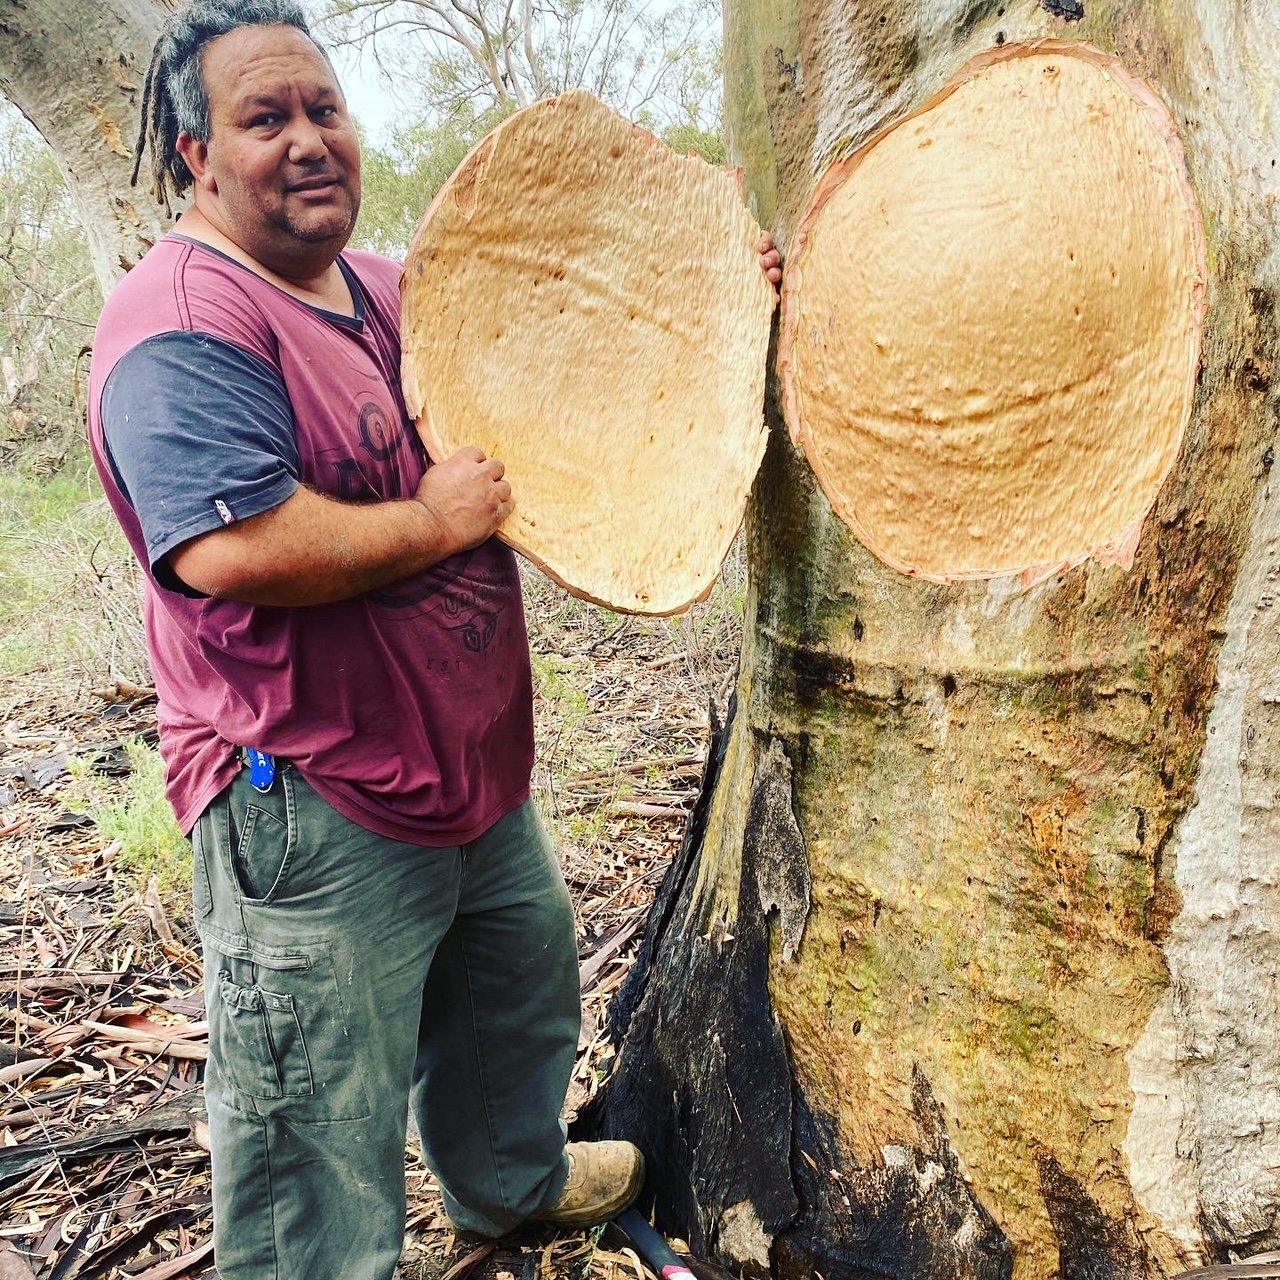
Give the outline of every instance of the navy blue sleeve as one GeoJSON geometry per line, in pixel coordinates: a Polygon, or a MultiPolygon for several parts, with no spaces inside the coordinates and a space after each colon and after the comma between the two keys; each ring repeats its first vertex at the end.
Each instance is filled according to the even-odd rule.
{"type": "Polygon", "coordinates": [[[281,376],[258,357],[226,341],[201,333],[171,331],[148,339],[126,353],[110,373],[102,393],[101,414],[110,465],[141,524],[153,573],[162,585],[184,591],[164,559],[167,553],[190,538],[281,505],[298,487],[299,463],[292,410],[281,376]]]}

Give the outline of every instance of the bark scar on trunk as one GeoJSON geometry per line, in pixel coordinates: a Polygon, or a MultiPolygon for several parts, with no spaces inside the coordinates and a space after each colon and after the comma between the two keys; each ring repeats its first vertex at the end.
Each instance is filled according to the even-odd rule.
{"type": "Polygon", "coordinates": [[[757,765],[746,833],[748,848],[746,864],[754,867],[760,904],[767,919],[776,913],[780,928],[784,961],[793,961],[802,941],[810,907],[811,883],[807,848],[793,810],[792,764],[777,738],[771,738],[757,765]]]}

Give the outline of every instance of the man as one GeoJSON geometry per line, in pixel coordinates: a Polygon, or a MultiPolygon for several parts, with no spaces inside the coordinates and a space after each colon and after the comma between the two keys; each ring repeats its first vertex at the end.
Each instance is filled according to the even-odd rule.
{"type": "MultiPolygon", "coordinates": [[[[195,0],[168,21],[148,74],[138,155],[149,145],[157,198],[194,190],[194,203],[108,300],[95,339],[90,404],[90,438],[108,496],[148,577],[145,608],[170,798],[195,847],[194,912],[204,948],[211,1049],[207,1072],[217,1265],[225,1280],[387,1280],[400,1254],[404,1216],[403,1147],[408,1103],[454,1224],[493,1237],[528,1219],[584,1224],[616,1214],[638,1194],[644,1163],[631,1143],[566,1144],[559,1116],[577,1045],[579,993],[571,903],[528,793],[532,748],[531,679],[515,558],[493,535],[513,507],[502,464],[472,447],[429,467],[399,392],[399,265],[347,248],[360,204],[360,153],[341,90],[294,0],[195,0]]],[[[778,255],[763,244],[761,266],[777,279],[778,255]]]]}

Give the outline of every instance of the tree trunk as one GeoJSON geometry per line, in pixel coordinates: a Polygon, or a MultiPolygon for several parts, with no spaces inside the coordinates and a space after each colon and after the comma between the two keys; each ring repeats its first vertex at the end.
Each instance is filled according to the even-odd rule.
{"type": "Polygon", "coordinates": [[[164,213],[151,196],[145,169],[138,188],[130,189],[129,179],[143,84],[153,44],[171,4],[166,0],[107,0],[79,5],[60,0],[0,0],[0,92],[22,111],[51,146],[84,226],[97,278],[104,294],[167,228],[164,213]]]}
{"type": "Polygon", "coordinates": [[[1180,457],[1145,524],[1132,569],[1087,563],[1025,590],[1009,579],[941,586],[906,577],[876,560],[835,516],[771,404],[772,442],[748,517],[751,586],[736,708],[717,746],[685,852],[664,884],[632,982],[616,1010],[617,1069],[602,1103],[603,1128],[635,1137],[649,1152],[659,1224],[745,1274],[841,1278],[1152,1277],[1280,1245],[1280,863],[1280,698],[1275,581],[1280,572],[1280,495],[1272,491],[1280,237],[1276,223],[1280,28],[1262,0],[725,0],[729,136],[758,216],[785,247],[826,165],[930,97],[974,54],[1005,41],[1078,38],[1114,55],[1167,101],[1180,127],[1209,240],[1209,303],[1198,397],[1180,457]]]}

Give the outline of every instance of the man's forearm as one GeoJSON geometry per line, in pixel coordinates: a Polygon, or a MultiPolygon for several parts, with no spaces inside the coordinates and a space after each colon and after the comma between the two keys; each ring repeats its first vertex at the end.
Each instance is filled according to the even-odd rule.
{"type": "Polygon", "coordinates": [[[294,606],[321,604],[349,598],[416,574],[463,548],[446,524],[417,499],[350,505],[302,488],[276,509],[191,540],[170,554],[171,568],[185,584],[208,595],[259,605],[294,606]]]}
{"type": "Polygon", "coordinates": [[[352,505],[302,487],[275,509],[195,538],[170,552],[169,563],[182,582],[208,595],[258,605],[297,606],[328,603],[349,598],[419,573],[458,551],[477,545],[496,532],[513,508],[512,493],[502,463],[470,445],[426,470],[412,499],[352,505]]]}

